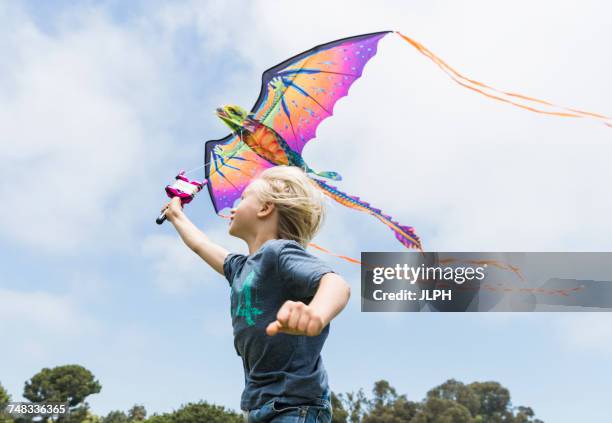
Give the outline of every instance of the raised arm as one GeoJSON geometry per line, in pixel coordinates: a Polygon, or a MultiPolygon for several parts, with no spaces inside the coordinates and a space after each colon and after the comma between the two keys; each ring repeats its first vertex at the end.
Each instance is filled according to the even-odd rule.
{"type": "Polygon", "coordinates": [[[345,307],[350,297],[350,285],[340,276],[335,273],[327,273],[321,279],[314,298],[308,304],[298,301],[287,301],[282,305],[277,314],[277,320],[269,324],[265,330],[268,335],[273,336],[280,332],[297,335],[317,336],[345,307]]]}
{"type": "Polygon", "coordinates": [[[315,295],[308,305],[314,310],[315,314],[320,316],[324,327],[344,309],[348,302],[350,297],[350,285],[339,275],[335,273],[327,273],[321,279],[319,286],[315,295]]]}
{"type": "Polygon", "coordinates": [[[193,224],[183,212],[179,197],[174,197],[167,205],[165,214],[168,221],[172,223],[186,245],[198,255],[215,270],[222,275],[224,275],[223,267],[224,261],[229,252],[224,248],[213,242],[201,231],[193,224]]]}

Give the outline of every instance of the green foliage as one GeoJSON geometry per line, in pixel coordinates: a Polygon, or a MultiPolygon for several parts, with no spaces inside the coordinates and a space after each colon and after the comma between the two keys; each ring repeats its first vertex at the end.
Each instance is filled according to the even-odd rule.
{"type": "Polygon", "coordinates": [[[4,388],[0,382],[0,410],[3,410],[7,404],[10,400],[11,399],[9,394],[8,393],[4,388]]]}
{"type": "Polygon", "coordinates": [[[514,417],[509,409],[511,404],[509,391],[497,382],[490,381],[486,382],[473,382],[467,386],[478,396],[479,408],[474,416],[484,416],[487,423],[503,423],[509,421],[513,421],[514,417]]]}
{"type": "Polygon", "coordinates": [[[427,398],[433,398],[444,399],[454,401],[462,405],[469,410],[471,415],[477,415],[481,407],[480,398],[478,394],[473,389],[454,379],[451,379],[427,392],[427,398]]]}
{"type": "Polygon", "coordinates": [[[344,408],[341,398],[332,391],[331,394],[331,403],[333,412],[332,415],[332,423],[346,423],[349,414],[344,408]]]}
{"type": "Polygon", "coordinates": [[[508,390],[496,382],[476,382],[466,385],[454,379],[450,379],[427,392],[426,398],[420,402],[409,401],[405,395],[398,395],[395,389],[385,379],[375,382],[372,392],[372,398],[368,399],[361,389],[356,393],[338,394],[332,393],[333,423],[543,423],[540,419],[535,419],[533,410],[527,406],[512,407],[508,390]]]}
{"type": "Polygon", "coordinates": [[[142,405],[134,405],[128,412],[128,417],[130,422],[137,422],[144,421],[147,413],[145,407],[142,405]]]}
{"type": "Polygon", "coordinates": [[[102,419],[92,413],[89,409],[89,405],[85,401],[85,403],[77,407],[70,409],[67,415],[61,417],[56,421],[59,423],[102,423],[102,419]]]}
{"type": "MultiPolygon", "coordinates": [[[[346,414],[346,420],[341,420],[337,419],[332,421],[340,423],[360,423],[366,411],[366,407],[368,406],[368,400],[361,389],[356,393],[353,392],[344,394],[339,394],[337,397],[344,407],[342,408],[346,414]]],[[[333,407],[332,419],[335,419],[336,409],[333,407]]]]}
{"type": "Polygon", "coordinates": [[[399,423],[408,422],[416,415],[418,403],[408,401],[405,395],[398,395],[393,387],[385,380],[376,381],[372,390],[373,398],[367,402],[369,411],[365,414],[362,420],[363,423],[399,423]]]}
{"type": "Polygon", "coordinates": [[[30,381],[26,382],[23,396],[27,399],[33,402],[55,401],[60,402],[68,402],[70,407],[75,407],[83,402],[87,396],[101,392],[101,386],[90,371],[79,365],[66,365],[53,368],[54,369],[45,368],[35,375],[30,381]]]}
{"type": "Polygon", "coordinates": [[[102,423],[130,423],[130,421],[127,415],[122,411],[116,410],[108,413],[107,416],[102,419],[102,423]]]}
{"type": "Polygon", "coordinates": [[[0,423],[12,423],[13,421],[9,416],[4,413],[4,410],[6,406],[11,399],[10,395],[8,393],[4,388],[0,382],[0,423]]]}
{"type": "Polygon", "coordinates": [[[160,415],[155,414],[143,422],[147,423],[191,423],[196,422],[219,423],[244,423],[242,415],[225,409],[223,406],[213,405],[205,401],[201,401],[197,403],[190,403],[171,413],[167,413],[160,415]]]}
{"type": "Polygon", "coordinates": [[[513,423],[544,423],[542,420],[533,418],[535,415],[533,411],[530,407],[518,406],[517,409],[517,414],[515,418],[513,423]]]}
{"type": "MultiPolygon", "coordinates": [[[[372,397],[368,398],[360,388],[357,392],[341,394],[331,393],[332,423],[545,423],[536,418],[533,409],[524,406],[512,407],[509,390],[494,381],[474,382],[467,385],[454,379],[450,379],[428,391],[424,400],[419,402],[409,401],[404,394],[400,395],[386,380],[375,381],[372,391],[372,397]]],[[[182,405],[177,411],[146,417],[147,413],[144,406],[136,404],[126,413],[122,411],[112,411],[103,418],[92,414],[85,399],[89,395],[100,392],[101,386],[87,369],[77,365],[67,365],[51,369],[45,368],[25,384],[24,397],[33,402],[43,402],[47,401],[68,402],[71,408],[69,414],[58,419],[57,423],[187,423],[197,422],[218,423],[243,423],[242,415],[224,407],[203,401],[182,405]]],[[[30,423],[32,419],[13,419],[0,413],[0,423],[30,423]]],[[[0,411],[11,398],[0,384],[0,411]]]]}
{"type": "MultiPolygon", "coordinates": [[[[103,421],[100,417],[93,414],[89,411],[87,411],[83,420],[80,420],[80,423],[102,423],[103,421]]],[[[76,423],[76,419],[74,422],[76,423]]]]}
{"type": "Polygon", "coordinates": [[[145,420],[147,412],[144,406],[136,404],[130,409],[127,414],[124,412],[119,410],[115,410],[110,412],[103,418],[102,417],[101,423],[129,423],[142,422],[145,420]]]}
{"type": "Polygon", "coordinates": [[[452,400],[430,397],[426,401],[417,413],[410,423],[475,423],[468,409],[464,406],[452,400]]]}
{"type": "Polygon", "coordinates": [[[11,396],[8,394],[0,382],[0,423],[8,423],[13,421],[10,417],[4,414],[4,409],[11,399],[11,396]]]}

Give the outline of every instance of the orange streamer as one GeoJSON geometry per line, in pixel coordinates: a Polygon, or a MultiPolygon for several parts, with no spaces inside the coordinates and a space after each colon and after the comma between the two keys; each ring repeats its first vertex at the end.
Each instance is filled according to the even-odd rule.
{"type": "Polygon", "coordinates": [[[460,85],[479,93],[487,97],[519,107],[533,112],[561,117],[580,118],[590,118],[601,122],[607,126],[612,128],[612,117],[557,105],[553,103],[516,93],[508,92],[496,89],[478,81],[468,78],[461,74],[417,41],[396,31],[399,36],[410,44],[440,67],[450,78],[460,85]],[[553,108],[559,109],[565,111],[549,111],[519,103],[503,96],[524,100],[530,102],[544,105],[553,108]],[[488,90],[501,95],[503,97],[486,92],[488,90]]]}

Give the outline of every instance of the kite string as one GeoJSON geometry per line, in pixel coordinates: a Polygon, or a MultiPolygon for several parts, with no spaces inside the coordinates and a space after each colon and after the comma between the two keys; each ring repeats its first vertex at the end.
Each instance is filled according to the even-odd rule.
{"type": "Polygon", "coordinates": [[[206,163],[202,165],[192,169],[184,172],[185,175],[192,173],[195,171],[200,169],[206,166],[209,163],[206,163]]]}
{"type": "MultiPolygon", "coordinates": [[[[192,173],[207,166],[208,165],[212,162],[212,159],[207,162],[204,163],[204,164],[190,170],[184,172],[185,175],[192,173]]],[[[239,137],[243,136],[242,135],[242,131],[240,131],[239,137]]],[[[211,174],[211,175],[215,173],[216,172],[216,168],[211,174]]],[[[232,158],[235,154],[231,156],[229,157],[232,158]]]]}

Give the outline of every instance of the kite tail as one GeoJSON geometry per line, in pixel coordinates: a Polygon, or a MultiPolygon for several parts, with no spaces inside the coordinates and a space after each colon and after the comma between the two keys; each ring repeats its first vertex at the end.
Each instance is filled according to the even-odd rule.
{"type": "Polygon", "coordinates": [[[393,231],[396,237],[402,244],[408,248],[415,248],[423,252],[420,239],[416,234],[413,227],[401,225],[397,222],[392,220],[391,216],[383,214],[381,210],[374,208],[368,203],[359,199],[359,197],[349,195],[340,191],[335,187],[327,184],[321,180],[313,178],[321,190],[327,195],[344,206],[368,213],[379,219],[393,231]]]}
{"type": "Polygon", "coordinates": [[[467,77],[461,74],[424,46],[415,40],[397,31],[395,31],[402,39],[410,44],[422,54],[431,60],[455,82],[460,85],[492,99],[499,101],[533,112],[542,114],[568,118],[586,118],[595,120],[607,126],[612,128],[612,117],[600,114],[557,105],[550,102],[512,92],[503,91],[467,77]]]}
{"type": "Polygon", "coordinates": [[[336,172],[332,171],[316,171],[308,167],[307,172],[324,178],[329,179],[336,181],[341,181],[342,179],[341,175],[336,172]]]}

